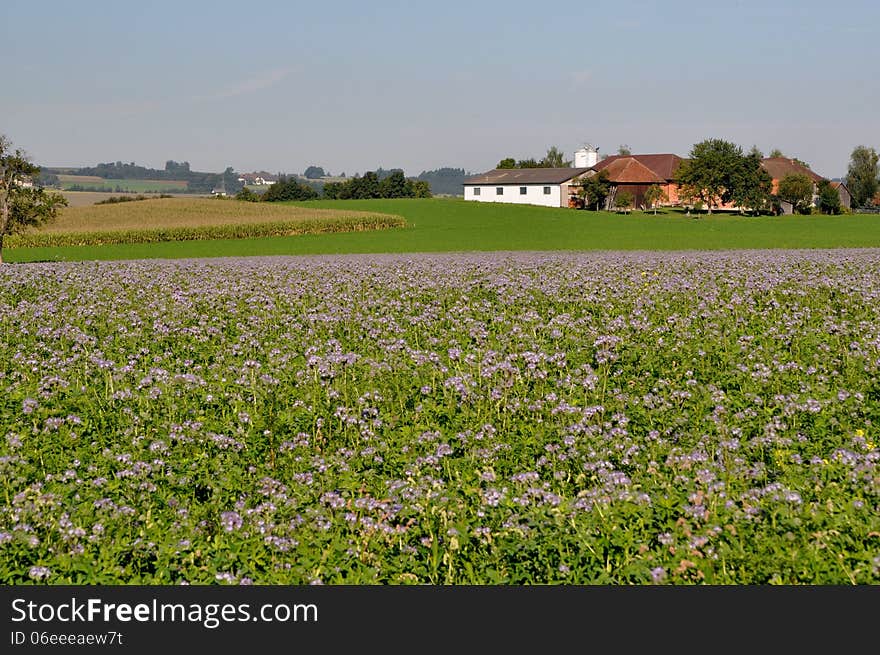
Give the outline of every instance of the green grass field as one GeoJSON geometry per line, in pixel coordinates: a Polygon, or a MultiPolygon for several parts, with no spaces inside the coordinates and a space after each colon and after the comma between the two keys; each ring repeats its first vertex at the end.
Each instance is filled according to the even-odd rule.
{"type": "Polygon", "coordinates": [[[186,181],[162,180],[107,179],[91,176],[58,175],[63,190],[68,190],[75,186],[91,189],[101,189],[112,193],[121,188],[124,192],[139,193],[151,191],[160,191],[184,190],[188,187],[186,181]]]}
{"type": "Polygon", "coordinates": [[[320,200],[301,204],[308,207],[362,210],[402,215],[408,222],[405,228],[368,232],[234,240],[72,247],[5,249],[4,258],[9,261],[92,260],[229,256],[360,253],[555,250],[716,250],[727,249],[880,247],[880,215],[753,217],[722,215],[690,217],[675,213],[653,215],[637,212],[627,215],[538,207],[466,202],[458,199],[399,199],[395,200],[334,201],[320,200]]]}

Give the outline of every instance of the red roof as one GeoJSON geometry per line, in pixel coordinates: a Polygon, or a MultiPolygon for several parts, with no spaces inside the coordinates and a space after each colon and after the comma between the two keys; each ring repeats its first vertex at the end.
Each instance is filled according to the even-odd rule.
{"type": "MultiPolygon", "coordinates": [[[[633,160],[643,168],[648,170],[650,174],[641,173],[644,179],[618,180],[623,181],[653,183],[671,181],[675,179],[675,172],[683,159],[676,154],[667,153],[661,154],[621,155],[610,156],[597,163],[594,169],[599,170],[605,169],[614,165],[616,171],[619,160],[633,160]]],[[[635,168],[630,170],[630,175],[635,175],[635,170],[641,170],[635,168]]],[[[614,178],[609,169],[609,175],[613,182],[614,178]]]]}
{"type": "Polygon", "coordinates": [[[653,171],[633,157],[620,157],[604,166],[596,165],[596,169],[606,171],[611,182],[618,183],[661,184],[667,181],[659,176],[653,171]]]}
{"type": "Polygon", "coordinates": [[[780,180],[788,175],[795,174],[803,174],[808,176],[813,182],[817,183],[825,179],[808,168],[798,163],[792,159],[783,157],[778,157],[774,158],[766,158],[762,160],[761,165],[771,176],[775,180],[780,180]]]}

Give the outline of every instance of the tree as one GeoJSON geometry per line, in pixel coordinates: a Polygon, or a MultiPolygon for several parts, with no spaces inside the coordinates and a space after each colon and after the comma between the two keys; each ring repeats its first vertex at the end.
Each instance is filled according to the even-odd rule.
{"type": "Polygon", "coordinates": [[[629,191],[623,190],[618,192],[615,199],[615,207],[622,210],[627,214],[633,205],[634,199],[633,195],[629,191]]]}
{"type": "Polygon", "coordinates": [[[824,214],[839,214],[841,209],[840,196],[838,190],[834,188],[828,180],[823,180],[818,183],[818,208],[824,214]]]}
{"type": "Polygon", "coordinates": [[[3,263],[2,254],[3,240],[5,236],[20,232],[30,227],[35,227],[55,219],[60,209],[68,204],[66,199],[59,194],[46,192],[43,188],[33,185],[33,180],[40,174],[40,168],[29,161],[27,155],[20,149],[12,150],[12,142],[4,135],[0,135],[0,264],[3,263]]]}
{"type": "Polygon", "coordinates": [[[729,202],[734,194],[737,177],[741,172],[742,149],[735,144],[719,139],[708,139],[694,145],[687,160],[683,160],[678,169],[677,178],[685,193],[704,202],[711,214],[712,207],[729,202]]]}
{"type": "Polygon", "coordinates": [[[764,156],[762,152],[757,146],[758,145],[753,145],[750,150],[748,154],[756,157],[760,160],[764,158],[764,156]]]}
{"type": "Polygon", "coordinates": [[[314,199],[318,197],[318,193],[312,188],[304,184],[299,184],[294,177],[288,178],[284,176],[280,176],[277,182],[273,183],[261,196],[261,200],[266,202],[287,201],[298,201],[314,199]]]}
{"type": "Polygon", "coordinates": [[[303,176],[308,179],[317,179],[325,177],[326,173],[322,167],[312,165],[305,169],[303,176]]]}
{"type": "Polygon", "coordinates": [[[509,157],[501,160],[496,167],[498,169],[512,169],[516,168],[516,159],[509,157]]]}
{"type": "Polygon", "coordinates": [[[396,170],[380,181],[378,186],[379,196],[383,198],[391,198],[412,197],[412,185],[407,186],[407,181],[402,170],[396,170]]]}
{"type": "Polygon", "coordinates": [[[777,148],[773,148],[769,154],[769,158],[780,158],[784,157],[784,156],[783,152],[779,149],[777,148]]]}
{"type": "Polygon", "coordinates": [[[799,173],[792,173],[784,177],[780,180],[777,194],[780,199],[789,202],[792,206],[794,210],[800,213],[808,213],[812,203],[813,191],[813,182],[807,174],[799,173]]]}
{"type": "Polygon", "coordinates": [[[768,204],[772,190],[772,177],[761,165],[761,153],[755,147],[751,152],[740,160],[739,167],[733,178],[733,189],[731,195],[732,201],[742,209],[758,213],[768,204]]]}
{"type": "Polygon", "coordinates": [[[657,184],[653,184],[644,192],[644,199],[647,206],[653,208],[655,216],[656,214],[656,205],[661,202],[667,201],[668,199],[667,195],[663,189],[657,184]]]}
{"type": "Polygon", "coordinates": [[[407,183],[411,190],[410,196],[417,198],[430,198],[433,196],[431,188],[427,180],[408,180],[407,183]]]}
{"type": "Polygon", "coordinates": [[[250,189],[245,186],[235,195],[236,200],[251,202],[256,202],[260,200],[260,195],[254,192],[250,189]]]}
{"type": "Polygon", "coordinates": [[[565,159],[563,153],[555,146],[551,146],[547,151],[542,161],[540,162],[542,167],[555,168],[566,168],[571,166],[573,162],[565,159]]]}
{"type": "Polygon", "coordinates": [[[597,173],[583,177],[580,182],[581,189],[579,193],[584,200],[584,207],[595,207],[596,211],[604,204],[610,192],[611,184],[607,171],[603,169],[597,173]]]}
{"type": "Polygon", "coordinates": [[[630,146],[627,144],[622,144],[618,147],[617,154],[621,156],[630,156],[632,153],[630,146]]]}
{"type": "Polygon", "coordinates": [[[869,204],[877,192],[880,181],[878,177],[878,155],[873,147],[869,148],[860,144],[852,152],[846,180],[846,184],[852,195],[854,206],[863,207],[869,204]]]}

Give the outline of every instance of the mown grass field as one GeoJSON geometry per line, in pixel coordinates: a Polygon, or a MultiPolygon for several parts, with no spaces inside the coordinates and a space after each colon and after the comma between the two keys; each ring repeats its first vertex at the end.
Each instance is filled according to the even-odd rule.
{"type": "Polygon", "coordinates": [[[69,207],[63,209],[58,220],[34,232],[6,237],[9,246],[45,246],[126,244],[238,238],[377,229],[403,225],[403,218],[373,212],[327,209],[270,203],[247,203],[215,198],[184,199],[176,198],[158,198],[113,204],[69,207]]]}
{"type": "Polygon", "coordinates": [[[75,186],[98,189],[114,192],[120,189],[124,192],[140,193],[150,191],[157,191],[186,190],[188,185],[186,181],[164,180],[142,180],[120,179],[109,179],[96,176],[85,176],[62,174],[58,176],[63,190],[67,190],[75,186]]]}
{"type": "MultiPolygon", "coordinates": [[[[4,253],[7,261],[70,260],[95,260],[264,255],[420,252],[559,250],[705,250],[770,248],[781,249],[804,248],[880,247],[880,215],[747,217],[725,215],[690,217],[679,214],[645,214],[638,212],[627,215],[550,208],[473,203],[455,199],[402,199],[398,200],[324,201],[293,203],[296,207],[388,213],[405,217],[406,228],[343,234],[303,235],[292,237],[80,247],[9,249],[4,253]]],[[[244,212],[249,209],[237,203],[230,205],[244,212]]]]}

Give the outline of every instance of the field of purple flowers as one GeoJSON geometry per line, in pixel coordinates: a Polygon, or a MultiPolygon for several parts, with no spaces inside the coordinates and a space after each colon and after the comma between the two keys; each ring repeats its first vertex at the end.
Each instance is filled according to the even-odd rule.
{"type": "Polygon", "coordinates": [[[10,265],[0,269],[0,481],[0,584],[358,583],[833,584],[880,583],[880,250],[694,253],[503,254],[272,258],[10,265]]]}

